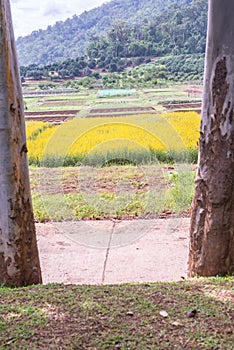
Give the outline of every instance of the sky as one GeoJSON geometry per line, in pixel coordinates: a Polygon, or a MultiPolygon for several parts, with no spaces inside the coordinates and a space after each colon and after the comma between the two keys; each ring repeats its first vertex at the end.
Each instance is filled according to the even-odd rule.
{"type": "Polygon", "coordinates": [[[10,0],[14,29],[16,39],[20,36],[25,36],[31,34],[32,31],[40,29],[46,29],[48,25],[53,25],[57,21],[65,21],[68,17],[72,18],[74,14],[79,15],[83,12],[99,6],[111,0],[35,0],[37,1],[29,0],[10,0]]]}

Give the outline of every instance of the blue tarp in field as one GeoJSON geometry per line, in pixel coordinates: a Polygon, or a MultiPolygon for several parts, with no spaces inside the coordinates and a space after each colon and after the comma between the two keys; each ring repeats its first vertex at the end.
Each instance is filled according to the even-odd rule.
{"type": "Polygon", "coordinates": [[[124,95],[134,95],[136,93],[136,89],[106,89],[104,90],[98,90],[98,95],[101,97],[118,96],[117,95],[123,96],[124,95]]]}

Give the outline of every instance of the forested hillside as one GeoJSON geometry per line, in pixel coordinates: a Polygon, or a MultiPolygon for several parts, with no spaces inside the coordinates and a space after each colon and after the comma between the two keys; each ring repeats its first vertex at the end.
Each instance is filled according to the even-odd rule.
{"type": "Polygon", "coordinates": [[[84,55],[87,47],[90,43],[94,44],[101,36],[105,37],[108,31],[121,21],[128,23],[128,29],[131,33],[129,38],[130,44],[128,55],[132,55],[132,51],[136,51],[149,40],[148,53],[164,54],[164,46],[173,46],[170,48],[175,50],[182,44],[178,44],[186,38],[188,49],[194,47],[193,43],[204,49],[204,44],[207,4],[207,0],[112,0],[95,9],[83,13],[79,17],[75,15],[64,22],[57,22],[54,26],[50,26],[45,30],[34,31],[30,36],[18,38],[17,43],[18,54],[20,65],[37,64],[47,64],[84,55]],[[189,13],[191,11],[189,4],[198,9],[192,18],[189,13]],[[189,43],[186,37],[191,29],[193,41],[189,43]],[[204,31],[202,40],[198,44],[197,37],[200,41],[200,33],[204,31]],[[157,42],[158,38],[160,43],[159,48],[157,48],[157,42]],[[196,33],[195,25],[199,25],[196,33]],[[160,31],[156,30],[159,24],[160,31]],[[150,47],[153,40],[153,48],[150,47]],[[171,44],[168,42],[173,39],[171,44]]]}
{"type": "MultiPolygon", "coordinates": [[[[145,63],[156,61],[153,75],[151,74],[152,66],[145,66],[146,74],[142,75],[139,80],[137,77],[137,83],[141,84],[150,84],[166,77],[175,81],[183,81],[187,79],[201,79],[203,72],[203,65],[206,36],[207,12],[207,0],[194,0],[193,2],[186,5],[182,8],[176,3],[171,4],[167,9],[150,22],[145,19],[143,25],[134,26],[123,20],[116,21],[106,33],[101,36],[92,36],[89,41],[85,50],[85,54],[81,56],[43,65],[32,64],[27,66],[21,67],[21,78],[32,77],[39,80],[43,77],[49,77],[53,80],[60,79],[70,79],[76,77],[90,77],[94,79],[99,79],[101,73],[117,73],[125,72],[126,67],[133,68],[145,63]],[[51,72],[55,72],[55,76],[51,76],[51,72]]],[[[123,84],[129,85],[129,79],[121,79],[123,84]]],[[[84,80],[84,84],[93,85],[92,80],[84,80]]],[[[114,85],[112,77],[104,81],[114,85]]],[[[138,74],[133,70],[134,82],[138,74]]]]}
{"type": "Polygon", "coordinates": [[[132,27],[129,23],[122,21],[115,22],[112,27],[104,37],[92,38],[86,50],[86,53],[89,59],[94,59],[98,68],[108,68],[108,70],[117,71],[119,65],[121,71],[121,63],[120,58],[143,57],[159,57],[167,55],[196,54],[205,52],[207,16],[207,0],[198,0],[187,6],[182,9],[176,3],[172,5],[160,15],[150,22],[145,21],[144,25],[140,26],[132,27]]]}

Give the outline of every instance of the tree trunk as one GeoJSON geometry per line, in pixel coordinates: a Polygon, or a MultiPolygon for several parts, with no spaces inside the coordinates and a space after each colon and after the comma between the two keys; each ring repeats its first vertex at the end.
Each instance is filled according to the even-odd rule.
{"type": "Polygon", "coordinates": [[[35,231],[34,220],[30,192],[24,117],[22,95],[17,62],[14,37],[11,16],[9,0],[0,0],[0,282],[8,286],[15,286],[35,284],[41,282],[41,275],[35,231]]]}
{"type": "Polygon", "coordinates": [[[195,183],[195,193],[193,205],[190,231],[189,276],[210,276],[230,274],[234,273],[234,114],[233,110],[234,98],[234,25],[233,17],[234,13],[234,0],[209,0],[208,30],[204,84],[199,162],[197,175],[195,183]]]}

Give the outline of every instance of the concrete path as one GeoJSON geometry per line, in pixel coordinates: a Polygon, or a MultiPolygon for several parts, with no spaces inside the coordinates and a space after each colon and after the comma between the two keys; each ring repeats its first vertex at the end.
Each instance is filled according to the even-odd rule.
{"type": "Polygon", "coordinates": [[[36,224],[43,279],[44,283],[89,284],[133,282],[145,282],[178,280],[182,277],[186,277],[186,272],[188,252],[188,238],[189,218],[177,218],[175,219],[143,220],[125,221],[88,221],[36,224]]]}

